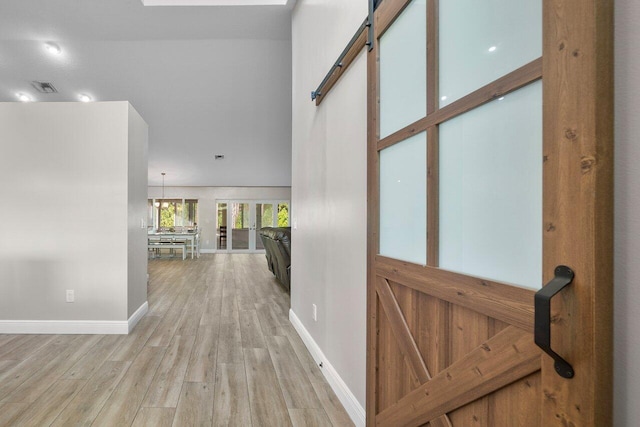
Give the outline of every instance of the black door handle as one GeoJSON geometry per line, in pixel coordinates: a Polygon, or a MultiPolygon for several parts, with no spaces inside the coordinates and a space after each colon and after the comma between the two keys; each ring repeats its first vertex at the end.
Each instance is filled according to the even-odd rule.
{"type": "Polygon", "coordinates": [[[535,343],[544,351],[554,359],[554,364],[556,372],[561,376],[568,379],[574,377],[574,371],[571,365],[562,357],[552,350],[551,345],[550,327],[551,319],[551,298],[571,283],[574,277],[574,273],[568,266],[560,265],[555,268],[555,277],[545,286],[535,294],[534,303],[535,316],[534,337],[535,343]]]}

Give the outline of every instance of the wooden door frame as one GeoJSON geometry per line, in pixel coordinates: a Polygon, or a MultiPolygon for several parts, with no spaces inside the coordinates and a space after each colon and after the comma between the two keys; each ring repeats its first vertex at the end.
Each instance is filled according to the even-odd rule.
{"type": "MultiPolygon", "coordinates": [[[[427,116],[380,140],[378,132],[379,102],[379,50],[377,40],[410,2],[406,0],[383,0],[373,16],[375,42],[368,56],[368,255],[367,280],[367,426],[376,425],[376,361],[377,289],[375,267],[378,261],[379,223],[379,151],[452,117],[543,77],[543,187],[543,284],[552,279],[555,266],[562,264],[572,267],[576,274],[573,284],[554,299],[552,310],[555,320],[552,333],[554,348],[573,363],[577,374],[569,381],[557,375],[551,358],[542,355],[543,402],[542,418],[545,424],[592,426],[612,425],[613,199],[613,0],[543,0],[543,57],[483,88],[435,112],[431,101],[427,106],[427,116]],[[572,399],[556,399],[560,395],[570,395],[572,399]]],[[[437,0],[427,0],[428,20],[431,24],[427,56],[433,58],[437,51],[437,33],[432,19],[437,10],[437,0]]],[[[429,144],[428,195],[437,190],[437,144],[429,144]]],[[[427,84],[433,99],[437,99],[437,68],[431,59],[428,63],[427,84]]],[[[427,205],[430,236],[437,234],[437,200],[427,205]]],[[[437,275],[437,238],[428,240],[429,264],[437,275]]],[[[429,134],[429,141],[438,141],[436,132],[429,134]]]]}

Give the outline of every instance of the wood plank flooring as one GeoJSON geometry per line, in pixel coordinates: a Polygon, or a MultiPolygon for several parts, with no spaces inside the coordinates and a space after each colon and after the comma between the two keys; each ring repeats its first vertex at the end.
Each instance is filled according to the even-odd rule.
{"type": "Polygon", "coordinates": [[[288,319],[289,297],[268,270],[263,254],[206,254],[195,260],[159,259],[149,261],[150,282],[148,290],[149,312],[129,335],[0,335],[0,426],[255,426],[294,427],[303,426],[340,427],[353,425],[288,319]]]}

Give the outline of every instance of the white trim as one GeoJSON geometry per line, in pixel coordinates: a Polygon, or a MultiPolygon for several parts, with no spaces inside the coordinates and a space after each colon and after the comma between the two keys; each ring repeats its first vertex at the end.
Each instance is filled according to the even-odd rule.
{"type": "Polygon", "coordinates": [[[366,423],[366,412],[343,380],[325,356],[320,348],[291,308],[289,314],[289,319],[317,364],[322,363],[322,372],[331,387],[349,415],[351,419],[357,427],[364,427],[366,423]]]}
{"type": "Polygon", "coordinates": [[[203,254],[214,254],[218,252],[216,249],[200,249],[200,253],[203,254]]]}
{"type": "Polygon", "coordinates": [[[148,311],[148,303],[145,301],[127,321],[60,320],[0,320],[0,334],[121,334],[125,335],[129,333],[138,322],[148,311]]]}
{"type": "Polygon", "coordinates": [[[148,301],[145,301],[129,318],[127,324],[128,322],[128,329],[127,334],[130,333],[137,324],[144,316],[148,311],[148,301]]]}

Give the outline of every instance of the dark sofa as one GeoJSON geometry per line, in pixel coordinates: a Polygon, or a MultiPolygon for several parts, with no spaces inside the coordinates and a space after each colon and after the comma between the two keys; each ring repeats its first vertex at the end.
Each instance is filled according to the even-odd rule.
{"type": "Polygon", "coordinates": [[[291,254],[291,227],[286,227],[274,228],[270,227],[260,228],[260,235],[266,254],[267,263],[270,270],[287,290],[290,290],[290,276],[291,254]]]}

